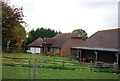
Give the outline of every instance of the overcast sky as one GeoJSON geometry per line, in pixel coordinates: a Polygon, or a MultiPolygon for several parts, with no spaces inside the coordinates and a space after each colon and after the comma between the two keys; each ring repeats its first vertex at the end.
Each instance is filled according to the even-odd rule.
{"type": "Polygon", "coordinates": [[[22,6],[24,10],[23,11],[24,15],[26,16],[24,19],[24,21],[28,23],[30,27],[29,30],[38,28],[39,27],[50,28],[59,31],[59,30],[63,33],[69,33],[73,31],[75,29],[83,29],[87,32],[89,36],[96,32],[97,31],[107,29],[117,28],[118,26],[118,1],[120,0],[10,0],[11,4],[15,5],[22,6]]]}

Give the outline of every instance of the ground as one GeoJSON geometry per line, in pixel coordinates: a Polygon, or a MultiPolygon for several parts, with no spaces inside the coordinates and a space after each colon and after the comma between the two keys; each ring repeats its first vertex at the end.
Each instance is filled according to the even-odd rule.
{"type": "MultiPolygon", "coordinates": [[[[88,70],[79,70],[81,69],[77,70],[68,70],[52,69],[44,69],[38,68],[37,71],[36,76],[35,78],[38,79],[118,79],[117,75],[116,74],[108,73],[101,73],[91,72],[88,70]]],[[[34,73],[33,74],[34,69],[32,67],[30,70],[31,70],[31,74],[29,74],[29,70],[29,68],[17,67],[12,67],[6,66],[8,67],[3,67],[3,78],[6,79],[31,79],[29,78],[34,79],[34,73]]]]}
{"type": "MultiPolygon", "coordinates": [[[[19,65],[15,66],[3,66],[5,65],[1,66],[3,67],[2,71],[3,79],[35,79],[33,78],[38,79],[118,79],[119,77],[119,75],[115,73],[98,72],[91,71],[89,67],[88,67],[83,64],[78,63],[70,62],[70,64],[75,64],[79,66],[67,65],[65,65],[65,67],[69,67],[76,68],[75,70],[65,70],[59,69],[43,68],[39,68],[35,69],[34,67],[23,67],[19,65]]],[[[51,57],[41,56],[34,54],[26,54],[20,53],[22,54],[16,53],[4,53],[3,56],[11,57],[24,58],[31,58],[32,60],[36,58],[37,60],[38,58],[40,62],[39,64],[56,66],[64,66],[61,64],[50,64],[53,63],[55,61],[49,61],[49,63],[41,63],[43,62],[39,59],[55,60],[63,60],[64,58],[64,61],[71,61],[71,59],[70,58],[62,57],[51,57]]],[[[15,61],[15,59],[10,60],[10,58],[7,58],[3,57],[3,64],[7,63],[26,64],[28,64],[28,62],[25,62],[15,61]]],[[[55,62],[56,63],[61,63],[59,62],[55,62]]],[[[31,63],[34,64],[34,62],[31,63]]]]}

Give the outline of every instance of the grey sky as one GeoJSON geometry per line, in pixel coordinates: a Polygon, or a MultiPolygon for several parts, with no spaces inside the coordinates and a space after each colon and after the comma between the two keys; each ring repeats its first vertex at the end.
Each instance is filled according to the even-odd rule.
{"type": "Polygon", "coordinates": [[[89,36],[99,30],[109,29],[118,27],[118,1],[120,0],[10,0],[11,4],[16,5],[23,6],[24,10],[24,13],[26,17],[23,19],[31,26],[29,30],[39,28],[37,27],[42,27],[54,29],[59,31],[59,30],[64,33],[72,32],[72,30],[77,29],[85,29],[89,36]]]}

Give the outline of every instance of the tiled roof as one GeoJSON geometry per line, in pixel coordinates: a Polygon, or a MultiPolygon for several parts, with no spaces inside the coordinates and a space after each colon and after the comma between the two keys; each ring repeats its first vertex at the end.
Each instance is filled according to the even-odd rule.
{"type": "Polygon", "coordinates": [[[38,38],[38,39],[34,41],[30,44],[27,46],[42,46],[43,40],[45,44],[51,44],[51,47],[61,47],[65,42],[73,37],[73,38],[76,37],[78,38],[79,36],[75,34],[70,33],[66,33],[64,34],[57,34],[55,37],[51,38],[44,38],[44,40],[40,38],[38,38]]]}
{"type": "Polygon", "coordinates": [[[87,39],[81,47],[86,47],[99,48],[107,48],[120,49],[120,27],[119,29],[115,29],[109,30],[99,31],[97,32],[87,39]]]}
{"type": "Polygon", "coordinates": [[[41,38],[39,38],[37,39],[27,46],[36,47],[41,47],[42,45],[43,39],[41,38]]]}

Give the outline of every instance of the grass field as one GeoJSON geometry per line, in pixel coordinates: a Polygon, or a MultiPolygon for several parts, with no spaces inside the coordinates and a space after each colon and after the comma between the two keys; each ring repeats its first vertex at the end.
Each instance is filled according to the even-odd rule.
{"type": "Polygon", "coordinates": [[[63,60],[64,59],[66,61],[70,61],[72,59],[65,57],[52,57],[46,56],[42,56],[38,54],[34,54],[20,53],[3,53],[2,56],[14,57],[21,58],[27,58],[36,59],[34,58],[43,59],[55,60],[53,59],[58,60],[63,60]]]}
{"type": "Polygon", "coordinates": [[[32,59],[30,59],[32,64],[34,64],[35,59],[37,59],[38,62],[36,63],[42,65],[46,65],[61,66],[62,65],[62,61],[63,59],[65,62],[63,63],[68,64],[75,64],[79,66],[66,65],[64,66],[68,67],[81,68],[79,67],[84,66],[85,68],[84,64],[72,62],[66,62],[66,61],[70,61],[71,59],[72,58],[62,57],[55,57],[43,56],[36,54],[31,54],[17,53],[3,53],[3,56],[11,57],[15,58],[13,57],[20,58],[29,58],[27,59],[21,59],[19,60],[24,60],[22,61],[15,61],[15,60],[10,58],[6,58],[2,57],[2,62],[5,63],[9,63],[24,64],[29,64],[29,62],[28,61],[24,61],[25,60],[27,60],[30,58],[32,59]],[[39,60],[39,59],[43,59],[44,60],[39,60]],[[62,60],[61,61],[57,61],[58,60],[62,60]],[[51,60],[53,61],[48,61],[51,60]],[[43,62],[46,61],[48,62],[43,62]],[[58,63],[60,64],[55,64],[58,63]],[[57,60],[55,61],[53,60],[57,60]]]}
{"type": "MultiPolygon", "coordinates": [[[[68,70],[52,69],[47,69],[37,68],[36,79],[118,79],[118,76],[116,74],[108,73],[101,73],[91,72],[88,70],[68,70]]],[[[33,74],[34,76],[33,70],[35,69],[31,68],[30,70],[31,70],[31,77],[28,75],[30,75],[29,72],[30,74],[29,69],[30,68],[20,67],[15,67],[3,66],[3,79],[31,79],[29,78],[34,79],[33,74]]]]}
{"type": "MultiPolygon", "coordinates": [[[[36,77],[35,79],[118,79],[118,75],[114,73],[94,72],[92,72],[88,69],[84,69],[68,70],[55,69],[45,68],[37,68],[36,77]]],[[[3,66],[2,69],[2,73],[3,79],[34,79],[34,68],[22,67],[18,65],[19,66],[12,67],[14,66],[3,66]]],[[[38,58],[43,59],[47,59],[51,60],[49,59],[54,60],[52,59],[58,60],[62,60],[64,59],[65,61],[69,61],[72,59],[65,57],[50,57],[42,56],[35,54],[31,54],[15,53],[3,53],[3,56],[22,58],[27,58],[31,57],[31,59],[36,59],[34,58],[40,59],[38,58]]],[[[6,63],[21,63],[19,62],[14,62],[14,60],[12,61],[13,60],[9,60],[9,58],[5,58],[3,57],[2,59],[3,61],[1,62],[6,63]]],[[[76,66],[66,65],[64,66],[71,67],[77,67],[75,68],[82,67],[86,68],[88,67],[84,65],[79,63],[74,63],[79,65],[80,66],[76,66]]],[[[53,65],[51,64],[43,63],[43,65],[53,65]]],[[[50,63],[54,61],[49,61],[50,63]]],[[[57,64],[53,64],[56,66],[57,66],[57,64]]],[[[27,63],[25,62],[20,62],[23,63],[27,63]]]]}

